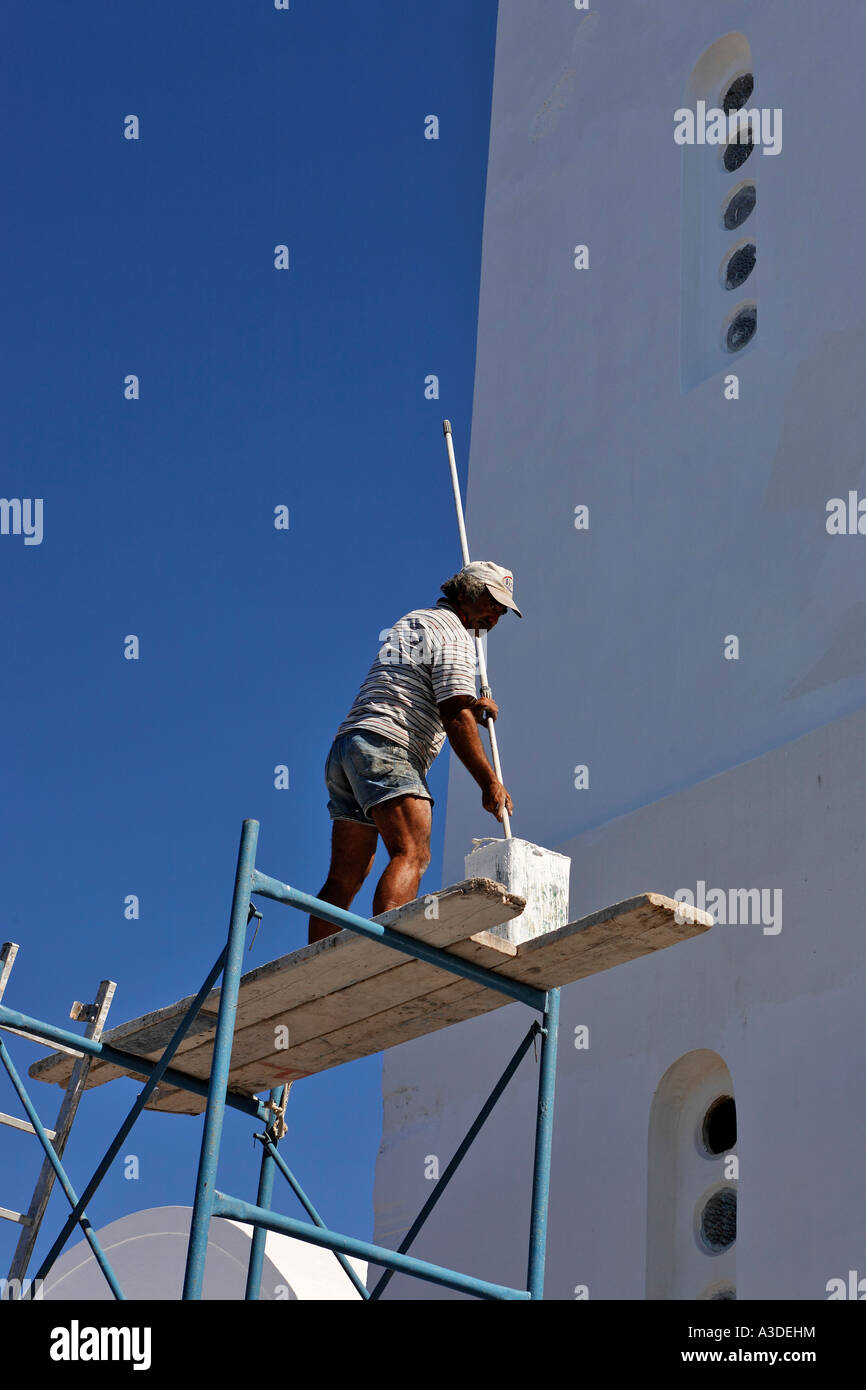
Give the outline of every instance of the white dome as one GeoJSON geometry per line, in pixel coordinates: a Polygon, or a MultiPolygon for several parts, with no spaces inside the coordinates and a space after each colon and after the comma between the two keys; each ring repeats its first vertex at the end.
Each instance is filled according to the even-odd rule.
{"type": "MultiPolygon", "coordinates": [[[[181,1300],[192,1208],[184,1206],[169,1206],[140,1210],[107,1225],[96,1233],[126,1299],[155,1300],[181,1300]]],[[[260,1296],[262,1300],[341,1300],[361,1297],[338,1263],[335,1253],[279,1233],[267,1232],[260,1296]]],[[[202,1297],[207,1300],[243,1299],[253,1230],[248,1224],[216,1217],[211,1221],[202,1297]]],[[[83,1240],[58,1258],[45,1280],[41,1296],[47,1300],[113,1300],[113,1295],[87,1242],[83,1240]]],[[[366,1262],[349,1260],[362,1280],[366,1280],[366,1262]]]]}

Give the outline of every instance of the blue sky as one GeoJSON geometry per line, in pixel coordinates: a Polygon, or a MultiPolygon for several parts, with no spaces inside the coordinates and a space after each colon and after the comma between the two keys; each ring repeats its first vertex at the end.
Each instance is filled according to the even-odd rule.
{"type": "MultiPolygon", "coordinates": [[[[461,562],[440,420],[451,417],[465,494],[496,15],[496,0],[441,0],[429,7],[398,0],[295,0],[281,13],[267,0],[150,0],[146,6],[43,4],[7,6],[0,19],[3,54],[3,447],[0,495],[44,499],[42,544],[0,535],[4,625],[4,850],[1,937],[21,944],[4,1004],[58,1024],[107,977],[119,982],[109,1022],[115,1025],[196,991],[225,940],[241,820],[260,820],[259,868],[314,894],[327,871],[330,828],[322,770],[329,745],[376,651],[378,633],[411,608],[436,601],[440,584],[461,562]],[[290,269],[274,270],[275,245],[289,246],[290,269]],[[124,378],[140,377],[140,400],[124,400],[124,378]],[[274,530],[274,507],[289,507],[289,531],[274,530]],[[426,115],[439,116],[439,141],[423,138],[426,115]],[[140,139],[124,139],[124,117],[138,115],[140,139]],[[125,920],[126,895],[139,895],[140,919],[125,920]],[[139,637],[140,659],[124,659],[126,635],[139,637]],[[289,790],[273,788],[277,764],[289,767],[289,790]],[[429,373],[440,377],[440,399],[424,399],[429,373]]],[[[371,1238],[373,1174],[381,1130],[381,1058],[370,1058],[294,1085],[284,1154],[333,1228],[371,1238]]],[[[88,1210],[95,1227],[146,1206],[192,1204],[201,1120],[144,1114],[88,1210]],[[124,1178],[126,1154],[138,1156],[139,1179],[124,1178]]],[[[87,1093],[65,1157],[79,1191],[139,1090],[124,1080],[87,1093]]],[[[1,1206],[26,1209],[41,1159],[36,1139],[0,1128],[1,1206]]],[[[247,1119],[228,1117],[218,1185],[253,1201],[258,1163],[247,1119]]],[[[259,899],[264,917],[247,969],[304,944],[306,918],[259,899]]],[[[448,751],[428,778],[435,799],[433,859],[420,891],[439,889],[448,751]]],[[[52,1125],[62,1092],[29,1083],[44,1123],[52,1125]]],[[[56,1190],[36,1253],[45,1253],[66,1213],[56,1190]]],[[[19,1231],[0,1221],[0,1274],[5,1274],[19,1231]]],[[[44,1052],[6,1034],[20,1072],[44,1052]]],[[[354,908],[369,913],[384,851],[354,908]]],[[[3,1072],[0,1111],[20,1113],[3,1072]]],[[[280,1209],[301,1214],[286,1187],[280,1209]]]]}

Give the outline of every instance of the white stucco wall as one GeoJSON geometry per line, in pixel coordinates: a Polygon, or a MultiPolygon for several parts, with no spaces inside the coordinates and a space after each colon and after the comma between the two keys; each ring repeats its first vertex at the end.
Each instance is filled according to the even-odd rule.
{"type": "MultiPolygon", "coordinates": [[[[513,569],[523,619],[503,618],[488,643],[491,680],[503,707],[499,734],[506,780],[516,804],[515,833],[556,849],[564,837],[755,755],[863,703],[866,698],[866,608],[863,604],[863,538],[826,535],[825,501],[862,485],[866,426],[866,286],[861,267],[866,188],[857,176],[862,127],[855,106],[866,13],[852,7],[675,1],[597,6],[583,17],[569,5],[501,2],[496,56],[467,511],[472,556],[499,559],[513,569]],[[674,118],[698,58],[719,36],[740,29],[748,36],[755,69],[755,103],[784,109],[782,153],[749,159],[759,183],[759,327],[754,347],[739,361],[740,400],[724,400],[721,372],[685,394],[680,386],[682,149],[673,143],[674,118]],[[571,770],[580,762],[590,765],[590,790],[576,795],[571,770]],[[723,640],[731,632],[741,638],[740,662],[722,660],[723,640]],[[574,531],[574,506],[590,505],[590,530],[574,531]],[[576,244],[589,245],[590,270],[572,269],[576,244]]],[[[444,881],[453,881],[473,836],[492,831],[463,767],[451,771],[444,881]]],[[[719,175],[720,197],[741,175],[719,175]]]]}
{"type": "MultiPolygon", "coordinates": [[[[861,1264],[866,1224],[862,1199],[864,951],[861,890],[866,674],[865,536],[828,536],[826,501],[865,486],[866,283],[860,270],[864,198],[856,104],[866,13],[850,7],[634,0],[581,13],[568,4],[500,3],[486,207],[467,517],[472,554],[510,566],[524,619],[504,618],[487,643],[505,781],[514,799],[513,833],[572,856],[571,919],[642,890],[706,886],[783,891],[783,930],[719,925],[700,939],[564,990],[547,1295],[567,1299],[584,1283],[593,1299],[647,1297],[648,1129],[653,1095],[668,1067],[693,1048],[716,1051],[730,1070],[740,1119],[736,1284],[739,1298],[823,1299],[827,1280],[861,1264]],[[737,174],[720,174],[720,196],[753,168],[760,193],[756,212],[758,333],[751,348],[690,389],[681,384],[684,153],[673,141],[674,118],[702,53],[729,32],[744,34],[755,69],[753,105],[783,108],[783,150],[775,157],[756,151],[737,174]],[[576,1024],[589,1024],[591,1048],[578,1052],[569,1044],[576,1024]],[[740,375],[740,400],[724,399],[725,370],[740,375]],[[573,529],[574,506],[590,506],[589,530],[573,529]],[[575,245],[589,245],[590,269],[573,269],[575,245]],[[727,635],[739,636],[740,660],[723,659],[727,635]],[[576,765],[589,767],[589,789],[574,790],[576,765]]],[[[423,1159],[437,1153],[443,1166],[528,1023],[529,1013],[516,1005],[385,1054],[385,1126],[376,1184],[376,1239],[395,1244],[429,1191],[423,1159]]],[[[524,1282],[536,1067],[530,1058],[414,1250],[503,1282],[524,1282]]],[[[458,881],[471,839],[495,829],[467,772],[452,759],[442,883],[458,881]]],[[[391,1297],[448,1297],[432,1286],[394,1278],[391,1297]]]]}
{"type": "MultiPolygon", "coordinates": [[[[711,886],[782,889],[782,930],[766,935],[761,924],[717,925],[697,939],[563,989],[553,1157],[547,1297],[570,1298],[576,1285],[588,1284],[590,1298],[643,1299],[646,1293],[650,1113],[655,1090],[674,1061],[697,1048],[717,1052],[730,1070],[738,1110],[739,1210],[736,1256],[738,1298],[823,1299],[827,1280],[861,1264],[866,1232],[861,1156],[866,1138],[866,1118],[860,1101],[866,1080],[862,1025],[866,973],[860,881],[866,784],[851,754],[866,740],[866,712],[861,711],[782,748],[578,837],[562,846],[573,858],[572,918],[649,887],[671,894],[702,879],[711,886]],[[573,1048],[574,1028],[589,1026],[589,1049],[573,1048]]],[[[376,1181],[376,1240],[396,1244],[429,1193],[424,1160],[433,1153],[445,1165],[532,1017],[519,1005],[514,1005],[389,1051],[384,1062],[385,1128],[376,1181]]],[[[530,1054],[415,1246],[416,1254],[502,1282],[524,1282],[537,1067],[530,1054]]],[[[428,1285],[394,1278],[391,1296],[435,1298],[449,1295],[428,1285]]],[[[715,1257],[706,1256],[706,1283],[714,1277],[715,1257]]],[[[708,1161],[708,1189],[719,1176],[708,1161]]]]}

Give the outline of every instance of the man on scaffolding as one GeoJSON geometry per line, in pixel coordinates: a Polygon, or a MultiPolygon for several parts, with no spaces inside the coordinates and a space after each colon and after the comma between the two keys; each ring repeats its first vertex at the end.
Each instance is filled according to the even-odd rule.
{"type": "MultiPolygon", "coordinates": [[[[374,893],[372,917],[413,900],[429,862],[433,799],[425,777],[446,739],[481,788],[483,808],[502,821],[503,806],[510,816],[513,801],[484,754],[477,725],[499,714],[494,700],[476,697],[476,651],[472,634],[491,630],[508,609],[522,617],[513,600],[513,573],[491,562],[475,560],[445,582],[435,607],[413,610],[382,635],[384,641],[329,751],[325,769],[332,829],[331,865],[318,898],[347,910],[373,867],[379,834],[391,856],[374,893]]],[[[340,930],[332,924],[310,916],[309,942],[317,941],[340,930]]]]}

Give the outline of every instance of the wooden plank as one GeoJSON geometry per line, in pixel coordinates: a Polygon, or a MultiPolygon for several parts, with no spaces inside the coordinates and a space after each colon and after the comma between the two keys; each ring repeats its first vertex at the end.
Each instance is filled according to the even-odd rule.
{"type": "MultiPolygon", "coordinates": [[[[395,956],[402,963],[367,980],[270,1019],[265,1019],[234,1034],[231,1069],[232,1087],[246,1096],[281,1081],[309,1073],[286,1067],[302,1037],[315,1036],[366,1018],[384,1007],[383,1001],[392,1004],[428,993],[450,980],[446,971],[411,958],[395,956]],[[289,1027],[290,1049],[275,1052],[275,1025],[289,1027]],[[264,1079],[251,1082],[248,1073],[264,1079]]],[[[517,947],[485,932],[448,948],[449,952],[487,968],[517,956],[517,947]]],[[[205,1099],[180,1090],[163,1086],[146,1107],[174,1113],[196,1114],[204,1111],[205,1099]]],[[[212,1048],[199,1048],[183,1057],[182,1070],[203,1080],[209,1078],[212,1061],[212,1048]]]]}
{"type": "MultiPolygon", "coordinates": [[[[646,893],[611,906],[519,946],[515,955],[497,967],[495,971],[544,989],[567,984],[700,935],[712,926],[711,915],[678,903],[659,894],[646,893]]],[[[465,980],[455,979],[423,997],[407,1000],[372,1016],[310,1040],[283,1053],[235,1067],[233,1057],[232,1084],[236,1090],[263,1090],[284,1079],[298,1079],[510,1004],[508,997],[465,980]]],[[[197,1113],[185,1105],[196,1098],[178,1093],[161,1107],[179,1113],[197,1113]]]]}
{"type": "MultiPolygon", "coordinates": [[[[508,997],[408,957],[403,959],[377,944],[341,933],[252,972],[258,992],[245,1008],[246,1025],[236,1032],[230,1077],[231,1090],[253,1095],[281,1081],[297,1079],[376,1052],[512,1003],[508,997]],[[275,1020],[289,1027],[290,1048],[280,1051],[273,1045],[275,1020]],[[379,958],[354,952],[352,963],[344,959],[352,944],[372,948],[379,958]],[[328,957],[336,987],[328,991],[321,957],[328,957]],[[322,992],[311,1000],[304,992],[307,975],[322,992]]],[[[543,989],[567,984],[700,935],[712,926],[712,916],[658,894],[645,892],[515,947],[484,932],[450,945],[449,950],[470,957],[499,973],[543,989]]],[[[162,1087],[148,1107],[172,1113],[201,1113],[206,1100],[173,1088],[162,1087]]],[[[209,1074],[211,1050],[198,1036],[184,1057],[181,1068],[203,1078],[209,1074]]],[[[463,926],[477,925],[483,914],[464,911],[463,926]]],[[[494,904],[495,925],[508,918],[501,905],[494,904]]],[[[475,881],[504,894],[502,887],[485,881],[475,881]]]]}
{"type": "MultiPolygon", "coordinates": [[[[294,1080],[311,1073],[294,1065],[299,1055],[297,1033],[291,1032],[292,1046],[287,1050],[274,1053],[274,1031],[264,1032],[274,1024],[272,1019],[263,1023],[260,1030],[253,1027],[236,1036],[233,1044],[231,1076],[233,1089],[244,1095],[254,1094],[286,1080],[294,1080]],[[255,1060],[239,1061],[239,1052],[250,1050],[253,1042],[258,1044],[254,1051],[255,1060]]],[[[389,994],[393,1002],[398,984],[402,995],[406,991],[406,1003],[411,997],[410,989],[419,989],[423,969],[428,994],[433,994],[433,984],[440,986],[455,978],[439,968],[407,958],[405,964],[386,974],[389,994]]],[[[516,956],[518,947],[486,932],[447,948],[450,953],[471,960],[485,968],[516,956]]],[[[163,1112],[194,1115],[205,1111],[205,1099],[176,1088],[160,1087],[158,1095],[149,1101],[147,1107],[163,1112]]],[[[184,1069],[203,1078],[209,1075],[210,1056],[184,1058],[184,1069]]],[[[342,1000],[348,1012],[364,984],[340,992],[332,998],[342,1000]]],[[[324,1002],[330,1004],[332,995],[313,1004],[306,1022],[315,1023],[315,1009],[324,1002]]],[[[334,1049],[322,1040],[325,1057],[332,1057],[334,1049]]],[[[380,991],[385,987],[385,977],[380,975],[374,983],[380,991]]],[[[477,990],[478,986],[457,979],[457,984],[477,990]]],[[[419,1007],[422,1014],[431,1012],[421,999],[419,1007]]],[[[290,1017],[307,1016],[303,1008],[290,1017]]],[[[498,998],[488,989],[485,994],[498,998]]]]}
{"type": "MultiPolygon", "coordinates": [[[[545,990],[570,983],[704,933],[713,923],[712,915],[649,892],[606,908],[548,934],[530,939],[517,948],[517,956],[494,968],[498,973],[545,990]]],[[[267,1085],[282,1079],[296,1079],[479,1015],[511,1003],[507,996],[458,978],[423,998],[405,1002],[349,1027],[339,1029],[290,1051],[296,1075],[267,1077],[267,1085]]],[[[255,1074],[255,1068],[242,1066],[231,1074],[234,1085],[249,1085],[255,1074]]]]}
{"type": "MultiPolygon", "coordinates": [[[[156,1097],[152,1096],[146,1104],[145,1108],[159,1112],[193,1116],[204,1113],[206,1106],[206,1098],[174,1087],[158,1087],[156,1097]]],[[[240,1090],[233,1085],[229,1089],[247,1099],[254,1093],[247,1090],[240,1090]]]]}
{"type": "Polygon", "coordinates": [[[0,1207],[0,1218],[8,1220],[26,1227],[29,1223],[27,1216],[21,1213],[2,1207],[0,1207]]]}
{"type": "MultiPolygon", "coordinates": [[[[412,958],[346,929],[247,973],[240,982],[236,1031],[295,1006],[305,1004],[394,969],[397,962],[407,967],[420,964],[412,958]]],[[[488,879],[470,879],[371,919],[406,935],[445,948],[521,914],[526,902],[488,879]],[[434,898],[438,917],[429,916],[434,898]]],[[[111,1030],[103,1036],[106,1043],[157,1060],[195,996],[190,997],[111,1030]]],[[[214,1033],[219,997],[218,988],[208,996],[172,1064],[195,1075],[209,1075],[209,1061],[206,1070],[188,1068],[186,1054],[198,1051],[210,1057],[212,1047],[201,1048],[201,1035],[214,1033]]],[[[52,1055],[33,1064],[28,1073],[34,1078],[63,1085],[72,1068],[63,1057],[52,1055]]],[[[126,1074],[122,1068],[94,1059],[87,1084],[89,1088],[126,1074]]]]}
{"type": "Polygon", "coordinates": [[[647,892],[598,911],[545,935],[532,938],[519,947],[517,961],[504,963],[498,972],[544,989],[557,987],[629,962],[703,934],[713,925],[713,915],[656,893],[647,892]]]}
{"type": "Polygon", "coordinates": [[[17,943],[5,941],[0,949],[0,999],[1,1001],[19,948],[17,943]]]}
{"type": "MultiPolygon", "coordinates": [[[[81,1058],[84,1054],[79,1051],[48,1040],[34,1033],[13,1027],[7,1024],[0,1024],[0,1029],[46,1048],[51,1048],[54,1052],[61,1053],[75,1060],[81,1058]]],[[[74,1061],[67,1066],[70,1075],[74,1061]]],[[[49,1061],[53,1058],[49,1058],[42,1061],[49,1061]]]]}
{"type": "MultiPolygon", "coordinates": [[[[0,1124],[25,1132],[35,1135],[36,1131],[32,1124],[28,1121],[4,1113],[0,1113],[0,1124]]],[[[45,1132],[50,1141],[55,1138],[55,1131],[47,1128],[45,1132]]]]}
{"type": "MultiPolygon", "coordinates": [[[[394,957],[399,963],[390,969],[300,1005],[286,1006],[284,995],[275,993],[266,1000],[267,1016],[235,1029],[231,1065],[233,1076],[245,1064],[273,1057],[278,1028],[291,1052],[301,1043],[355,1023],[412,999],[422,998],[450,981],[448,973],[431,964],[407,957],[394,957]]],[[[485,968],[492,968],[516,956],[517,947],[487,933],[480,933],[469,941],[448,947],[448,953],[470,959],[485,968]]],[[[204,1045],[187,1052],[183,1058],[183,1071],[201,1078],[209,1077],[212,1057],[212,1045],[204,1045]]],[[[286,971],[287,985],[291,980],[291,971],[286,971]]],[[[287,1050],[281,1049],[284,1062],[287,1050]]],[[[272,1066],[264,1074],[271,1075],[272,1066]]]]}
{"type": "Polygon", "coordinates": [[[339,1028],[292,1049],[287,1057],[291,1070],[281,1074],[281,1068],[287,1064],[277,1054],[239,1068],[232,1078],[235,1085],[269,1087],[285,1079],[297,1079],[373,1053],[434,1031],[480,1012],[515,1002],[494,991],[481,988],[470,981],[459,979],[423,997],[411,999],[343,1028],[339,1028]],[[474,1001],[467,1009],[465,1001],[474,1001]]]}
{"type": "MultiPolygon", "coordinates": [[[[184,1012],[184,1006],[189,1007],[196,996],[191,996],[187,999],[158,1012],[166,1016],[154,1031],[159,1035],[165,1031],[165,1040],[147,1052],[139,1042],[139,1034],[128,1024],[119,1026],[127,1034],[122,1038],[116,1038],[113,1030],[103,1034],[102,1040],[142,1057],[150,1056],[152,1060],[158,1059],[177,1027],[184,1012]]],[[[60,1056],[52,1055],[33,1064],[28,1074],[37,1079],[65,1086],[72,1075],[74,1062],[70,1063],[60,1056]]],[[[97,1058],[90,1058],[91,1065],[85,1090],[131,1074],[124,1068],[97,1058]]],[[[184,1042],[189,1046],[197,1045],[196,1039],[203,1034],[213,1035],[217,1020],[216,1014],[205,1016],[203,1007],[191,1024],[184,1042]]],[[[152,1035],[143,1030],[142,1037],[146,1046],[152,1035]]],[[[175,1054],[175,1065],[181,1052],[182,1046],[175,1054]]],[[[73,1059],[84,1055],[69,1052],[73,1059]]]]}

